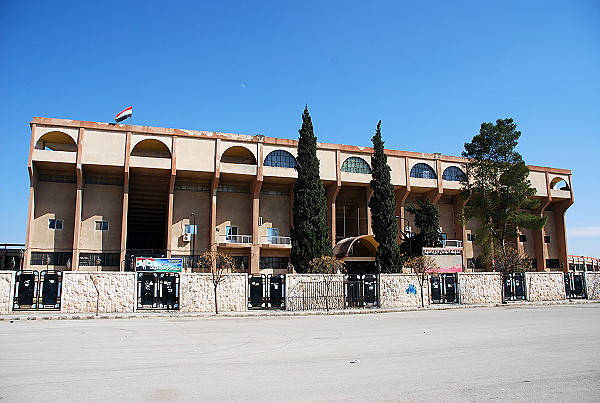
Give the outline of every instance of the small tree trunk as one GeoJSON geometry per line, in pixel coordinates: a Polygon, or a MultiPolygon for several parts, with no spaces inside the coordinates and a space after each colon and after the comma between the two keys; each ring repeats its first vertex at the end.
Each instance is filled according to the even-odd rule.
{"type": "Polygon", "coordinates": [[[215,284],[214,287],[214,296],[215,310],[215,314],[218,314],[218,305],[217,292],[218,284],[215,284]]]}
{"type": "Polygon", "coordinates": [[[424,285],[424,279],[422,278],[420,283],[421,299],[422,308],[424,308],[424,291],[423,293],[424,285]]]}

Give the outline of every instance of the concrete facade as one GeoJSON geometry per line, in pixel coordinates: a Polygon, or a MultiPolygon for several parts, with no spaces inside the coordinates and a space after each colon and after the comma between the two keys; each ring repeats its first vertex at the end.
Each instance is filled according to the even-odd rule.
{"type": "Polygon", "coordinates": [[[532,301],[544,301],[565,300],[566,298],[563,272],[550,272],[542,273],[535,272],[531,273],[526,273],[527,300],[532,301]]]}
{"type": "MultiPolygon", "coordinates": [[[[286,273],[290,248],[291,206],[297,173],[294,169],[297,141],[282,138],[45,118],[35,117],[31,123],[31,140],[29,157],[30,195],[26,244],[25,269],[41,269],[50,257],[49,269],[128,271],[135,256],[183,257],[189,268],[194,256],[209,250],[219,250],[235,257],[248,273],[286,273]],[[197,233],[188,236],[183,232],[195,222],[197,233]]],[[[460,242],[463,248],[462,267],[479,256],[480,250],[467,237],[477,228],[474,223],[460,224],[457,218],[462,203],[459,197],[460,181],[445,174],[450,169],[461,169],[465,160],[458,157],[386,149],[396,196],[400,228],[414,227],[411,215],[406,213],[405,205],[427,199],[437,205],[441,215],[440,224],[447,239],[460,242]]],[[[332,246],[344,239],[371,235],[371,219],[367,206],[371,193],[369,175],[372,148],[318,142],[321,178],[326,189],[328,208],[327,218],[332,246]]],[[[564,212],[574,202],[570,170],[531,166],[530,178],[541,206],[532,213],[549,216],[548,223],[543,230],[524,232],[518,247],[535,260],[538,271],[568,270],[564,212]]],[[[367,256],[344,256],[351,258],[373,258],[372,253],[367,256]]]]}

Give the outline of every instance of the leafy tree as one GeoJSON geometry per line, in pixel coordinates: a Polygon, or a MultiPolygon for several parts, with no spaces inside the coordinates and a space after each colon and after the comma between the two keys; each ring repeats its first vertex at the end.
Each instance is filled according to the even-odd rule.
{"type": "Polygon", "coordinates": [[[332,255],[332,250],[328,235],[328,228],[326,222],[327,201],[324,187],[320,179],[319,162],[316,152],[317,147],[311,119],[306,106],[302,118],[303,122],[299,134],[297,164],[298,177],[294,189],[294,199],[292,212],[293,220],[293,227],[291,231],[291,239],[292,245],[290,257],[296,271],[300,273],[306,272],[312,259],[319,257],[332,255]]]}
{"type": "Polygon", "coordinates": [[[421,231],[402,244],[402,251],[404,256],[418,256],[422,255],[422,247],[442,247],[439,231],[439,220],[440,214],[434,204],[429,201],[418,201],[418,208],[413,205],[408,205],[405,210],[414,216],[414,223],[421,231]]]}
{"type": "Polygon", "coordinates": [[[514,246],[509,244],[505,248],[500,247],[496,249],[493,269],[498,272],[505,273],[524,272],[530,269],[531,267],[532,260],[514,246]]]}
{"type": "Polygon", "coordinates": [[[529,169],[519,153],[515,151],[521,132],[516,130],[516,124],[510,119],[499,119],[495,123],[482,123],[479,134],[474,136],[470,143],[465,143],[465,151],[461,154],[469,160],[464,165],[466,175],[462,185],[461,195],[466,204],[462,211],[463,221],[475,220],[480,224],[476,234],[476,242],[482,246],[484,260],[494,265],[494,253],[499,247],[503,252],[517,236],[520,228],[539,230],[545,225],[547,218],[526,211],[537,207],[540,202],[529,198],[536,193],[528,179],[529,169]]]}
{"type": "Polygon", "coordinates": [[[373,190],[373,195],[369,202],[372,219],[372,229],[376,240],[379,244],[376,259],[378,269],[387,272],[396,272],[401,270],[401,259],[399,247],[397,243],[398,229],[398,224],[395,214],[396,208],[396,204],[393,187],[390,174],[391,169],[387,163],[387,157],[384,151],[384,142],[381,135],[381,120],[377,125],[376,132],[372,139],[374,150],[372,161],[372,178],[370,185],[373,190]]]}
{"type": "MultiPolygon", "coordinates": [[[[311,273],[321,274],[323,279],[322,283],[322,287],[317,287],[317,291],[319,291],[325,302],[326,311],[329,312],[330,306],[330,299],[335,288],[339,291],[340,288],[343,288],[344,284],[339,277],[340,274],[346,273],[344,262],[332,256],[321,256],[311,260],[308,271],[311,273]]],[[[338,294],[343,294],[343,292],[338,294]]]]}

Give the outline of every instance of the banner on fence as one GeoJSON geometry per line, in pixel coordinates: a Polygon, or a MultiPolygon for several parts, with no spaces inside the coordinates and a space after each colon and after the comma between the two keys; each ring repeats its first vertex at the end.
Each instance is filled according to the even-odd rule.
{"type": "Polygon", "coordinates": [[[181,272],[183,265],[183,258],[156,258],[140,257],[136,257],[136,271],[151,271],[174,272],[181,272]]]}

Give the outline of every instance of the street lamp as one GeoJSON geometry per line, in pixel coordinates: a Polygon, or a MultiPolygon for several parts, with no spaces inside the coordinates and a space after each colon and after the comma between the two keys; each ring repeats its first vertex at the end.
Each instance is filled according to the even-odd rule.
{"type": "Polygon", "coordinates": [[[195,258],[195,235],[196,231],[195,216],[193,212],[191,214],[193,220],[192,225],[192,251],[191,249],[192,257],[192,273],[193,271],[194,264],[195,258]]]}
{"type": "Polygon", "coordinates": [[[408,238],[409,244],[409,254],[412,255],[412,240],[410,222],[407,218],[399,217],[401,216],[396,216],[396,218],[402,220],[406,221],[407,225],[404,229],[406,231],[401,231],[405,238],[408,238]]]}
{"type": "Polygon", "coordinates": [[[23,270],[23,265],[25,253],[23,249],[20,249],[19,253],[20,265],[21,270],[23,270]]]}

